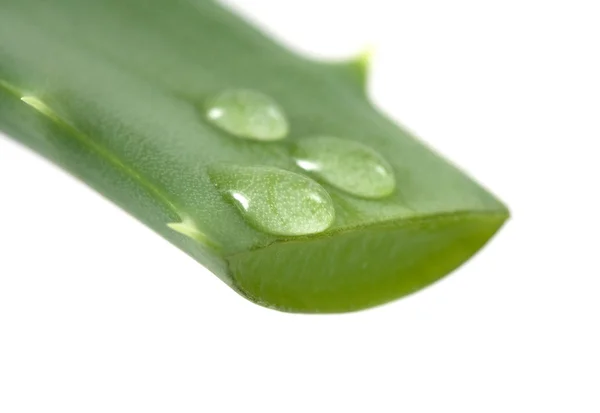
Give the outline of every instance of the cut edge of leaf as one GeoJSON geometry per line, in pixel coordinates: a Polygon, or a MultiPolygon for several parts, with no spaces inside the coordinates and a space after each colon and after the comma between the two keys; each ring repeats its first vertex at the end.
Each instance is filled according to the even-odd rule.
{"type": "Polygon", "coordinates": [[[239,293],[257,304],[287,312],[314,313],[335,313],[355,311],[383,304],[418,291],[446,276],[466,261],[485,245],[509,217],[508,211],[489,212],[462,212],[425,216],[408,220],[387,222],[318,238],[274,243],[262,249],[235,254],[226,258],[235,286],[239,293]]]}

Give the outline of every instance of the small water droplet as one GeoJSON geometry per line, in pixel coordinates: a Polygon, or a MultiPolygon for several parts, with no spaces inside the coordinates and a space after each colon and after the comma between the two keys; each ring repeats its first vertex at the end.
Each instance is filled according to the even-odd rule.
{"type": "Polygon", "coordinates": [[[230,89],[222,92],[212,97],[207,101],[206,110],[207,119],[218,127],[237,137],[263,141],[273,141],[283,139],[288,134],[289,126],[284,112],[272,98],[262,93],[253,90],[243,89],[230,89]]]}
{"type": "Polygon", "coordinates": [[[276,235],[297,236],[319,233],[324,231],[331,226],[335,217],[335,212],[332,200],[326,190],[315,181],[302,175],[277,168],[265,166],[216,165],[208,169],[211,180],[220,191],[233,201],[249,224],[262,231],[276,235]]]}
{"type": "Polygon", "coordinates": [[[316,136],[302,139],[296,145],[293,152],[296,164],[301,168],[337,188],[355,196],[372,199],[383,198],[393,193],[396,184],[393,170],[387,161],[377,152],[371,148],[360,143],[329,136],[316,136]]]}

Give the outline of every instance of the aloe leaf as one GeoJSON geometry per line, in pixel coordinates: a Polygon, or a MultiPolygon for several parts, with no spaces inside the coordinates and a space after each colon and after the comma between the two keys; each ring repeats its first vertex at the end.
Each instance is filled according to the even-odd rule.
{"type": "Polygon", "coordinates": [[[344,312],[377,305],[419,290],[449,273],[480,249],[509,216],[506,207],[485,189],[375,109],[365,93],[366,56],[340,65],[315,61],[294,54],[213,1],[192,0],[0,0],[0,128],[89,184],[211,270],[240,294],[262,305],[286,311],[305,312],[344,312]]]}

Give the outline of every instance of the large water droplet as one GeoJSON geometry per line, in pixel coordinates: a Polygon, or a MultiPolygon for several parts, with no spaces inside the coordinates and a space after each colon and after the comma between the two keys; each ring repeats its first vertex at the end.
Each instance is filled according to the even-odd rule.
{"type": "Polygon", "coordinates": [[[382,198],[392,194],[396,185],[394,173],[390,165],[378,152],[367,146],[356,142],[329,136],[316,136],[303,139],[296,144],[293,155],[298,166],[308,172],[337,188],[356,196],[373,199],[382,198]]]}
{"type": "Polygon", "coordinates": [[[284,112],[272,98],[262,93],[246,89],[232,89],[221,92],[209,99],[206,106],[206,115],[209,121],[229,133],[238,137],[262,141],[271,141],[283,139],[288,133],[288,123],[284,112]]]}
{"type": "Polygon", "coordinates": [[[211,180],[220,191],[233,201],[249,224],[262,231],[276,235],[297,236],[318,233],[327,229],[334,222],[335,212],[331,198],[323,187],[311,179],[302,175],[273,167],[261,166],[218,165],[210,168],[209,173],[211,180]]]}

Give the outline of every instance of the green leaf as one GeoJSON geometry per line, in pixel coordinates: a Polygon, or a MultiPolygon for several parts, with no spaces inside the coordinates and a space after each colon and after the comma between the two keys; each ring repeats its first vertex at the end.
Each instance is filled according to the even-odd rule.
{"type": "Polygon", "coordinates": [[[216,3],[199,0],[53,0],[0,0],[0,128],[86,182],[204,265],[241,294],[258,303],[281,310],[303,312],[343,312],[380,304],[418,290],[442,277],[468,259],[499,229],[509,215],[505,206],[474,181],[381,114],[365,96],[365,58],[344,65],[318,62],[295,55],[216,3]]]}

